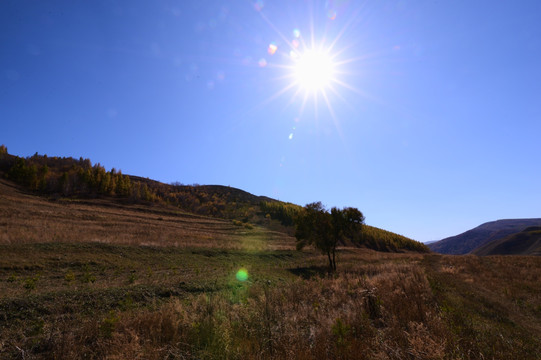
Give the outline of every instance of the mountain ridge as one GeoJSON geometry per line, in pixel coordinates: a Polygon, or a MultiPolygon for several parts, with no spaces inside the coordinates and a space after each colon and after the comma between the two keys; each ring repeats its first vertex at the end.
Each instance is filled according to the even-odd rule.
{"type": "Polygon", "coordinates": [[[472,251],[473,254],[482,256],[493,255],[530,255],[541,256],[541,226],[533,226],[527,228],[520,232],[508,236],[502,239],[496,240],[479,247],[472,251]]]}
{"type": "Polygon", "coordinates": [[[471,253],[476,249],[489,243],[503,239],[511,235],[518,233],[531,226],[541,226],[541,218],[526,218],[522,219],[502,219],[484,223],[474,228],[457,235],[446,238],[439,241],[427,244],[432,251],[445,254],[461,255],[471,253]]]}

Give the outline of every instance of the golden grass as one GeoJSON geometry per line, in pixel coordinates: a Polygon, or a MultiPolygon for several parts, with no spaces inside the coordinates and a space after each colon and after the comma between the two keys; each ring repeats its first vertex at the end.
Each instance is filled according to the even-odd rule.
{"type": "MultiPolygon", "coordinates": [[[[262,280],[249,283],[232,284],[222,291],[197,294],[185,299],[174,298],[155,310],[115,310],[71,327],[61,325],[64,318],[60,317],[43,333],[52,332],[52,337],[42,336],[41,345],[48,348],[47,356],[58,358],[82,358],[81,353],[96,358],[121,359],[143,358],[148,359],[178,358],[305,359],[336,358],[368,358],[407,358],[434,359],[443,357],[446,344],[445,328],[439,316],[427,281],[421,267],[404,264],[371,266],[371,276],[362,276],[357,273],[345,272],[336,277],[272,282],[262,280]]],[[[17,347],[29,348],[22,340],[17,347]]]]}
{"type": "Polygon", "coordinates": [[[195,247],[213,247],[231,249],[249,249],[253,250],[276,249],[294,249],[293,238],[283,233],[268,230],[258,226],[250,228],[235,226],[231,221],[195,215],[183,212],[175,208],[156,205],[145,206],[139,205],[123,205],[107,200],[69,200],[49,201],[43,198],[25,194],[8,182],[0,180],[0,244],[14,244],[44,242],[95,242],[115,244],[158,246],[195,247]]]}
{"type": "Polygon", "coordinates": [[[294,238],[256,226],[251,229],[226,221],[186,214],[169,207],[122,205],[105,200],[79,201],[51,201],[24,194],[0,180],[0,359],[392,359],[541,359],[541,258],[520,256],[502,257],[449,256],[407,253],[395,254],[355,248],[340,248],[337,254],[338,273],[328,276],[325,256],[313,251],[295,252],[294,238]],[[250,275],[247,282],[237,281],[235,272],[245,267],[250,275]]]}

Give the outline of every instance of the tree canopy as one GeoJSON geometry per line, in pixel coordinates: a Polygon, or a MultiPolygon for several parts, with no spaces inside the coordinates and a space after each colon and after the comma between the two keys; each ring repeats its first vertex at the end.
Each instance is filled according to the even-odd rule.
{"type": "Polygon", "coordinates": [[[355,242],[359,242],[361,238],[361,233],[365,218],[360,210],[355,208],[347,207],[340,209],[334,207],[329,211],[323,206],[321,202],[315,202],[306,205],[301,213],[297,216],[295,236],[297,240],[297,249],[299,250],[308,245],[312,245],[328,256],[329,264],[329,268],[332,272],[336,270],[336,248],[339,243],[343,243],[347,240],[355,242]]]}

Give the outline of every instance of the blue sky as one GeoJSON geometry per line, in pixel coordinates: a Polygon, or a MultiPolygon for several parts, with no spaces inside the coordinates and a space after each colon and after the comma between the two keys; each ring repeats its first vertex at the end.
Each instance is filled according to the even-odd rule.
{"type": "Polygon", "coordinates": [[[227,185],[302,205],[319,200],[329,207],[355,206],[365,213],[367,223],[422,241],[436,240],[462,232],[485,222],[501,218],[541,217],[541,1],[278,1],[25,1],[3,0],[0,4],[0,140],[13,155],[28,156],[36,152],[49,155],[83,157],[130,174],[171,182],[227,185]],[[319,92],[306,95],[294,82],[291,50],[298,56],[313,46],[326,48],[335,63],[334,80],[319,92]],[[273,55],[269,45],[277,46],[273,55]]]}

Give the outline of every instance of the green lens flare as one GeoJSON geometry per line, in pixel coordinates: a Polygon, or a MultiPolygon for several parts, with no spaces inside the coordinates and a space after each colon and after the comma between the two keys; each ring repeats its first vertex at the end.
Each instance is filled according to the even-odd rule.
{"type": "Polygon", "coordinates": [[[236,273],[236,276],[237,280],[243,282],[247,280],[248,278],[248,273],[246,269],[242,268],[236,273]]]}

